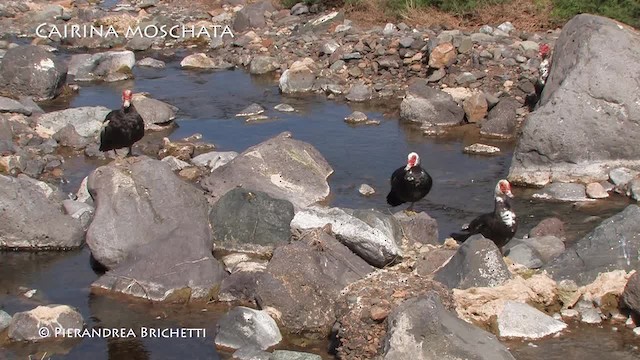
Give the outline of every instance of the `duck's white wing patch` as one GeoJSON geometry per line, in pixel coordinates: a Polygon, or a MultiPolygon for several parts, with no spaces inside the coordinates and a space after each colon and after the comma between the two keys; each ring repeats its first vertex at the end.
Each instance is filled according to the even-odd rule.
{"type": "Polygon", "coordinates": [[[514,212],[510,210],[504,210],[500,212],[501,219],[508,227],[512,227],[515,224],[516,220],[516,216],[514,212]]]}

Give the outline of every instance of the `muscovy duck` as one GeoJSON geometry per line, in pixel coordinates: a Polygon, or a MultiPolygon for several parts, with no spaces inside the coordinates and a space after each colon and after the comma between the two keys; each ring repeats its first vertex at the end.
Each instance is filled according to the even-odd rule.
{"type": "Polygon", "coordinates": [[[510,183],[506,180],[502,179],[497,184],[495,188],[495,206],[493,212],[480,215],[463,228],[461,233],[452,233],[451,237],[457,241],[462,242],[466,241],[471,235],[477,234],[481,234],[486,238],[492,240],[500,249],[510,241],[515,234],[518,225],[515,212],[511,208],[510,200],[513,196],[510,183]]]}
{"type": "Polygon", "coordinates": [[[408,156],[407,161],[407,165],[399,168],[394,171],[390,180],[391,189],[386,198],[388,204],[394,207],[410,201],[411,204],[407,210],[411,210],[416,202],[425,197],[429,192],[433,183],[431,176],[420,166],[420,158],[417,153],[411,152],[408,156]]]}
{"type": "Polygon", "coordinates": [[[539,55],[542,60],[539,69],[539,75],[534,85],[535,93],[527,95],[525,98],[525,102],[528,107],[530,111],[533,111],[540,100],[541,94],[548,78],[550,70],[550,49],[549,45],[542,43],[539,47],[539,55]]]}
{"type": "Polygon", "coordinates": [[[100,136],[100,146],[99,150],[104,152],[112,150],[117,154],[115,150],[122,148],[128,147],[128,151],[127,156],[132,156],[132,145],[143,138],[145,132],[143,119],[131,102],[132,96],[131,90],[123,90],[122,97],[123,104],[121,109],[113,110],[107,114],[103,122],[102,129],[100,136]]]}

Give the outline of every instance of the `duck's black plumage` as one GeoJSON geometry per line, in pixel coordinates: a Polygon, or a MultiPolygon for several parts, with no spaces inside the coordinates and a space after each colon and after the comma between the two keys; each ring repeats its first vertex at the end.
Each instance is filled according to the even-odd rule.
{"type": "Polygon", "coordinates": [[[131,92],[127,90],[123,94],[123,99],[124,103],[122,108],[109,112],[105,118],[103,124],[103,128],[100,135],[100,151],[116,150],[122,148],[129,148],[128,155],[131,155],[131,146],[144,137],[144,122],[141,116],[137,111],[134,105],[130,103],[131,99],[131,92]]]}
{"type": "Polygon", "coordinates": [[[513,237],[517,230],[518,223],[509,198],[512,197],[509,183],[505,180],[501,180],[496,187],[496,193],[494,205],[494,212],[483,214],[471,221],[468,226],[464,227],[460,233],[452,233],[451,237],[460,242],[464,242],[471,236],[475,234],[481,234],[486,238],[492,240],[498,248],[501,248],[509,242],[513,237]]]}
{"type": "Polygon", "coordinates": [[[408,165],[399,168],[394,171],[391,177],[390,183],[391,187],[390,191],[387,196],[387,203],[392,206],[397,206],[408,202],[413,204],[426,196],[429,192],[432,186],[432,178],[419,164],[419,158],[417,154],[411,153],[408,158],[408,165]]]}

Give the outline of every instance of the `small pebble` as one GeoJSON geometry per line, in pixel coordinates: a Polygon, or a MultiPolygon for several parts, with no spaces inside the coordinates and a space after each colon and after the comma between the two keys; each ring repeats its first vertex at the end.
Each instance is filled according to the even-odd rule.
{"type": "Polygon", "coordinates": [[[359,188],[359,193],[365,196],[369,196],[375,194],[375,189],[369,185],[367,184],[362,184],[359,188]]]}

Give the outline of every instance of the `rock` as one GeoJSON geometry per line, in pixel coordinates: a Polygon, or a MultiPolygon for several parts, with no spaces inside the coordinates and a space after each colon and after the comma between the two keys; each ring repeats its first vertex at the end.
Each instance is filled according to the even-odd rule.
{"type": "Polygon", "coordinates": [[[95,138],[99,134],[104,120],[106,116],[111,110],[105,107],[100,106],[96,107],[85,107],[73,108],[47,113],[40,116],[36,119],[37,126],[36,131],[49,135],[53,135],[68,125],[72,125],[79,136],[87,138],[95,138]]]}
{"type": "Polygon", "coordinates": [[[329,39],[328,41],[323,44],[321,48],[321,52],[324,54],[329,55],[333,54],[340,46],[340,45],[337,41],[333,39],[329,39]]]}
{"type": "Polygon", "coordinates": [[[53,54],[41,47],[32,45],[25,45],[9,48],[0,63],[0,93],[13,96],[28,96],[33,97],[35,101],[40,101],[49,100],[59,95],[66,80],[67,68],[64,63],[53,54]]]}
{"type": "Polygon", "coordinates": [[[609,171],[609,180],[616,186],[622,187],[626,185],[630,182],[636,177],[640,174],[640,172],[636,171],[623,167],[619,167],[609,171]]]}
{"type": "Polygon", "coordinates": [[[197,53],[195,54],[189,55],[182,60],[180,64],[182,68],[206,69],[221,70],[225,70],[232,69],[236,66],[220,58],[210,58],[207,54],[203,53],[197,53]]]}
{"type": "MultiPolygon", "coordinates": [[[[564,242],[560,238],[550,235],[545,236],[527,238],[525,239],[515,241],[516,244],[520,242],[525,244],[531,247],[536,250],[537,254],[544,263],[548,262],[554,258],[558,256],[564,252],[565,248],[564,242]]],[[[514,241],[513,239],[509,244],[514,241]]]]}
{"type": "Polygon", "coordinates": [[[83,229],[87,229],[93,217],[94,210],[93,206],[87,204],[83,202],[67,199],[63,201],[64,210],[66,214],[70,215],[72,218],[80,220],[83,229]]]}
{"type": "Polygon", "coordinates": [[[635,126],[640,118],[640,103],[635,102],[636,97],[637,79],[626,75],[640,73],[640,53],[627,45],[635,44],[640,45],[640,34],[604,17],[586,14],[576,16],[565,25],[554,47],[554,61],[537,109],[527,120],[514,153],[508,179],[516,183],[542,185],[550,181],[580,181],[586,183],[606,180],[608,169],[618,166],[639,167],[640,149],[630,145],[640,134],[640,130],[635,126]],[[609,59],[607,54],[617,54],[614,60],[609,59]],[[604,72],[600,70],[605,67],[609,70],[604,72]],[[619,104],[630,104],[624,108],[619,104]]]}
{"type": "Polygon", "coordinates": [[[262,106],[256,103],[250,105],[241,111],[239,112],[241,113],[236,114],[236,117],[249,117],[257,115],[262,114],[265,110],[262,106]]]}
{"type": "Polygon", "coordinates": [[[275,110],[283,112],[293,112],[296,110],[290,105],[286,104],[282,103],[283,104],[279,104],[274,107],[275,110]]]}
{"type": "Polygon", "coordinates": [[[473,287],[493,287],[501,285],[513,277],[512,276],[503,260],[500,251],[491,240],[486,239],[480,234],[472,236],[463,243],[459,248],[457,252],[448,263],[434,274],[434,280],[441,282],[450,288],[467,289],[473,287]]]}
{"type": "Polygon", "coordinates": [[[344,21],[344,13],[342,12],[335,11],[330,13],[323,15],[308,22],[298,28],[298,33],[302,34],[310,32],[321,33],[327,31],[332,25],[344,21]]]}
{"type": "Polygon", "coordinates": [[[25,176],[16,178],[0,175],[0,207],[4,221],[0,222],[0,249],[21,249],[25,250],[44,249],[65,249],[79,247],[84,239],[84,232],[79,222],[61,212],[62,204],[53,197],[49,198],[45,192],[25,176]]]}
{"type": "Polygon", "coordinates": [[[271,353],[251,347],[244,347],[234,352],[232,356],[233,359],[242,360],[270,360],[271,353]]]}
{"type": "Polygon", "coordinates": [[[148,57],[146,57],[136,62],[136,65],[139,66],[155,68],[165,68],[166,66],[165,62],[160,60],[155,59],[148,57]]]}
{"type": "Polygon", "coordinates": [[[280,62],[276,58],[268,56],[259,56],[261,55],[253,57],[251,61],[249,71],[252,74],[264,74],[280,69],[280,62]]]}
{"type": "Polygon", "coordinates": [[[499,25],[498,26],[497,28],[502,31],[508,34],[515,30],[515,28],[512,24],[512,23],[507,21],[499,25]]]}
{"type": "Polygon", "coordinates": [[[322,356],[310,353],[293,351],[287,350],[275,350],[271,355],[268,360],[322,360],[322,356]]]}
{"type": "Polygon", "coordinates": [[[407,300],[395,309],[389,316],[386,336],[383,347],[383,359],[413,359],[418,360],[441,359],[515,359],[509,352],[506,347],[499,342],[495,336],[458,318],[455,314],[444,308],[437,294],[431,292],[425,295],[407,300]]]}
{"type": "Polygon", "coordinates": [[[384,267],[402,256],[401,251],[398,246],[400,238],[400,229],[396,220],[392,217],[373,210],[356,210],[336,208],[327,208],[312,206],[297,212],[291,223],[291,227],[302,230],[318,228],[330,223],[332,231],[340,241],[370,264],[377,267],[384,267]]]}
{"type": "Polygon", "coordinates": [[[425,81],[415,81],[409,86],[406,96],[401,103],[400,110],[400,116],[402,120],[409,121],[431,126],[452,126],[461,123],[464,117],[464,111],[453,99],[450,95],[428,86],[425,81]]]}
{"type": "Polygon", "coordinates": [[[74,309],[66,305],[48,305],[44,306],[39,306],[29,311],[15,313],[7,332],[8,338],[14,341],[43,341],[59,339],[63,339],[61,334],[56,337],[56,331],[62,331],[73,334],[74,330],[81,331],[84,329],[84,321],[82,315],[74,309]]]}
{"type": "Polygon", "coordinates": [[[410,243],[408,244],[426,244],[439,245],[438,236],[438,225],[436,220],[423,211],[411,216],[407,215],[405,211],[400,211],[393,214],[402,229],[402,233],[410,243]]]}
{"type": "Polygon", "coordinates": [[[455,62],[457,54],[454,46],[450,43],[441,43],[434,48],[429,55],[429,59],[428,63],[430,67],[438,69],[445,68],[451,65],[455,62]]]}
{"type": "Polygon", "coordinates": [[[462,103],[467,99],[472,96],[474,92],[470,89],[465,87],[459,87],[451,88],[447,87],[442,90],[444,92],[448,94],[453,98],[456,103],[462,103]]]}
{"type": "Polygon", "coordinates": [[[28,96],[19,96],[19,101],[26,111],[32,112],[31,113],[31,115],[40,114],[42,114],[46,112],[34,101],[32,97],[28,96]]]}
{"type": "Polygon", "coordinates": [[[194,165],[199,166],[205,166],[211,169],[212,171],[226,164],[233,159],[238,156],[238,153],[233,151],[224,152],[212,151],[197,156],[192,158],[191,161],[194,165]]]}
{"type": "Polygon", "coordinates": [[[588,197],[594,199],[599,199],[606,198],[610,195],[608,193],[600,183],[589,183],[586,187],[586,193],[588,197]]]}
{"type": "Polygon", "coordinates": [[[238,185],[250,189],[267,192],[271,197],[289,200],[297,210],[327,198],[330,191],[327,178],[334,171],[319,152],[312,146],[301,141],[292,139],[289,133],[282,133],[277,136],[247,149],[224,166],[218,168],[201,181],[201,186],[217,199],[238,185]],[[257,173],[254,169],[261,169],[257,173]]]}
{"type": "Polygon", "coordinates": [[[498,316],[497,320],[500,337],[504,337],[530,339],[538,339],[561,331],[567,327],[566,324],[551,317],[527,304],[513,301],[507,301],[502,311],[498,316]]]}
{"type": "Polygon", "coordinates": [[[213,232],[213,236],[216,249],[260,253],[271,253],[274,247],[288,242],[290,235],[290,223],[294,216],[294,209],[292,204],[286,200],[276,199],[263,192],[242,188],[237,188],[228,192],[219,199],[212,208],[209,217],[213,232]]]}
{"type": "Polygon", "coordinates": [[[358,81],[351,85],[345,96],[347,100],[355,102],[361,102],[370,100],[373,96],[373,90],[371,86],[367,85],[360,81],[358,81]]]}
{"type": "Polygon", "coordinates": [[[75,149],[83,149],[91,142],[92,138],[84,138],[79,135],[76,131],[73,125],[67,123],[67,125],[54,134],[52,137],[57,143],[58,145],[62,146],[71,147],[75,149]]]}
{"type": "Polygon", "coordinates": [[[531,238],[547,236],[554,236],[561,239],[565,238],[564,223],[560,219],[553,217],[549,217],[551,218],[546,218],[541,221],[529,231],[529,237],[531,238]]]}
{"type": "Polygon", "coordinates": [[[307,92],[311,90],[316,77],[312,68],[314,64],[313,60],[309,58],[304,58],[306,59],[296,61],[286,70],[281,74],[279,81],[279,87],[282,93],[286,93],[307,92]]]}
{"type": "Polygon", "coordinates": [[[185,168],[190,166],[190,164],[177,158],[173,156],[168,156],[164,158],[160,161],[168,163],[172,171],[179,171],[185,168]]]}
{"type": "Polygon", "coordinates": [[[132,102],[138,112],[145,122],[145,127],[147,128],[154,125],[166,125],[173,121],[176,117],[176,114],[178,110],[176,107],[156,99],[150,98],[141,94],[133,94],[132,102]]]}
{"type": "Polygon", "coordinates": [[[537,52],[539,49],[539,45],[537,42],[533,41],[523,41],[519,43],[519,44],[523,52],[537,52]]]}
{"type": "Polygon", "coordinates": [[[487,155],[496,154],[500,153],[500,149],[497,147],[483,144],[479,143],[476,143],[465,147],[463,150],[464,153],[473,154],[478,154],[487,155]]]}
{"type": "Polygon", "coordinates": [[[282,336],[275,321],[269,315],[266,311],[259,311],[243,306],[239,306],[232,309],[218,320],[215,341],[216,346],[229,349],[239,349],[249,347],[265,350],[270,347],[278,344],[282,340],[282,336]]]}
{"type": "Polygon", "coordinates": [[[131,71],[135,64],[135,55],[132,51],[127,50],[123,51],[110,51],[93,54],[83,54],[73,55],[69,62],[69,69],[68,73],[73,76],[76,81],[86,81],[107,80],[109,76],[113,76],[117,74],[126,74],[127,78],[131,75],[131,71]]]}
{"type": "Polygon", "coordinates": [[[128,40],[125,46],[126,50],[137,51],[142,51],[147,50],[152,47],[155,41],[155,38],[138,34],[136,34],[128,40]]]}
{"type": "Polygon", "coordinates": [[[491,109],[488,114],[487,120],[482,123],[480,134],[488,136],[502,138],[512,138],[516,132],[516,110],[521,107],[520,103],[516,100],[511,98],[500,99],[500,102],[491,109]]]}
{"type": "Polygon", "coordinates": [[[466,115],[467,121],[470,123],[475,123],[481,121],[487,114],[488,109],[488,105],[483,93],[477,92],[463,102],[463,109],[466,115]]]}
{"type": "Polygon", "coordinates": [[[603,272],[622,269],[627,270],[637,269],[638,263],[638,257],[633,255],[638,253],[640,249],[640,239],[637,235],[640,231],[640,208],[636,205],[629,205],[621,212],[605,220],[591,232],[581,239],[573,246],[569,248],[562,254],[544,267],[556,280],[567,279],[574,279],[580,286],[594,280],[599,272],[603,272]]]}
{"type": "Polygon", "coordinates": [[[640,273],[637,272],[629,278],[627,283],[624,289],[621,300],[622,304],[627,308],[633,310],[636,314],[640,314],[640,273]]]}
{"type": "Polygon", "coordinates": [[[265,0],[245,5],[241,10],[236,13],[232,26],[235,33],[241,33],[250,29],[259,29],[266,26],[265,12],[274,12],[275,9],[269,0],[265,0]]]}
{"type": "Polygon", "coordinates": [[[477,78],[473,73],[469,72],[463,72],[456,77],[456,83],[461,86],[465,86],[473,82],[477,81],[477,78]]]}
{"type": "Polygon", "coordinates": [[[17,113],[29,116],[31,114],[31,110],[27,109],[25,106],[18,101],[5,97],[0,96],[0,114],[5,112],[10,113],[17,113]]]}
{"type": "Polygon", "coordinates": [[[367,115],[362,112],[358,111],[354,111],[354,112],[349,115],[349,116],[345,118],[345,122],[353,124],[362,123],[367,121],[368,119],[367,115]]]}
{"type": "Polygon", "coordinates": [[[367,184],[361,184],[358,191],[359,191],[360,194],[366,196],[370,196],[376,193],[374,188],[367,184]]]}
{"type": "Polygon", "coordinates": [[[424,276],[430,276],[448,261],[456,252],[456,250],[443,248],[437,248],[420,255],[416,261],[415,267],[417,275],[424,276]]]}
{"type": "Polygon", "coordinates": [[[437,69],[431,73],[426,79],[427,82],[429,83],[434,82],[438,82],[439,81],[446,76],[446,71],[443,69],[437,69]]]}
{"type": "Polygon", "coordinates": [[[11,315],[2,310],[0,310],[0,332],[4,331],[10,324],[12,319],[11,315]]]}
{"type": "Polygon", "coordinates": [[[530,269],[537,269],[543,266],[544,262],[541,260],[541,256],[533,247],[526,243],[522,242],[517,242],[512,245],[511,243],[514,241],[510,241],[508,245],[511,245],[505,250],[505,254],[514,262],[518,264],[522,265],[530,269]]]}
{"type": "Polygon", "coordinates": [[[256,298],[261,309],[272,308],[278,313],[279,321],[288,332],[326,338],[336,320],[336,316],[333,303],[345,286],[364,277],[374,269],[330,235],[321,230],[314,230],[297,241],[276,248],[270,261],[267,266],[267,274],[260,279],[256,298]]]}
{"type": "Polygon", "coordinates": [[[585,187],[583,184],[573,183],[551,183],[541,190],[532,195],[533,198],[549,200],[553,200],[573,202],[582,201],[588,201],[593,200],[586,197],[585,187]]]}
{"type": "Polygon", "coordinates": [[[167,137],[163,138],[162,149],[158,153],[158,157],[161,159],[168,156],[173,156],[178,159],[182,161],[189,162],[194,153],[197,146],[193,142],[181,141],[171,142],[167,137]]]}
{"type": "Polygon", "coordinates": [[[305,4],[301,2],[296,4],[291,8],[290,13],[295,16],[302,15],[308,13],[309,13],[309,7],[305,4]]]}
{"type": "MultiPolygon", "coordinates": [[[[208,215],[209,210],[207,202],[202,193],[189,184],[179,179],[172,171],[168,163],[144,157],[139,157],[129,162],[113,162],[108,165],[99,167],[91,173],[88,179],[88,188],[96,204],[95,216],[88,230],[86,239],[93,256],[97,261],[110,270],[128,258],[132,251],[146,244],[154,245],[180,229],[180,237],[187,239],[197,239],[211,249],[208,215]]],[[[181,251],[190,250],[186,243],[181,251]]]]}

